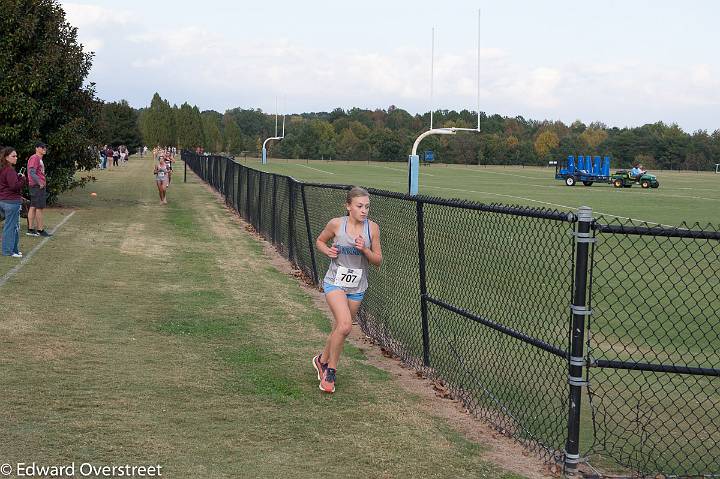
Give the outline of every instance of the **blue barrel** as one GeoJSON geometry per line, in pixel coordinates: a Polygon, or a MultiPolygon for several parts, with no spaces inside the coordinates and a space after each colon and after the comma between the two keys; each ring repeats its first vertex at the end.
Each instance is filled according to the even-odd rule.
{"type": "Polygon", "coordinates": [[[602,173],[603,171],[603,176],[610,176],[610,157],[606,156],[605,158],[604,156],[603,168],[602,173]]]}
{"type": "Polygon", "coordinates": [[[567,159],[567,165],[568,173],[570,174],[574,174],[575,166],[575,159],[573,155],[569,155],[567,159]]]}
{"type": "Polygon", "coordinates": [[[592,174],[596,176],[600,176],[602,175],[601,162],[601,157],[599,156],[595,156],[594,159],[593,165],[592,174]]]}

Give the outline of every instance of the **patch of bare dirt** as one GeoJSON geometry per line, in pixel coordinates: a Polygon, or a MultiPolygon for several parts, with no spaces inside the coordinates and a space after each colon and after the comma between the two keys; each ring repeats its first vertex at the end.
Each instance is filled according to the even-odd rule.
{"type": "Polygon", "coordinates": [[[120,246],[120,251],[124,254],[154,258],[168,257],[170,254],[170,245],[158,238],[149,237],[145,232],[145,223],[133,223],[125,230],[123,240],[120,246]]]}

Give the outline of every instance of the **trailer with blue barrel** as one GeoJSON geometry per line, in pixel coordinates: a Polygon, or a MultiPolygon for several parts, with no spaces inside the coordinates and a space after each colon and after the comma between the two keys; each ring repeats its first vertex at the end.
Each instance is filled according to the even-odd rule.
{"type": "Polygon", "coordinates": [[[558,163],[556,167],[555,179],[563,180],[567,186],[574,186],[577,182],[581,182],[586,186],[591,186],[594,182],[610,183],[611,179],[610,170],[610,157],[606,156],[602,159],[600,156],[582,155],[578,155],[576,159],[574,155],[569,155],[566,162],[562,164],[558,163]]]}

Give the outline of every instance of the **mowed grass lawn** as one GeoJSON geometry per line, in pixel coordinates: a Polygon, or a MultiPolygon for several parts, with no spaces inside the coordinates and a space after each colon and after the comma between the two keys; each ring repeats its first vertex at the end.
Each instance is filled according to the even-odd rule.
{"type": "MultiPolygon", "coordinates": [[[[602,234],[594,250],[592,318],[588,335],[592,358],[709,367],[717,366],[720,351],[718,281],[718,250],[716,241],[602,234]]],[[[500,227],[486,217],[458,214],[446,208],[433,223],[430,206],[425,208],[426,256],[429,294],[564,348],[567,329],[569,289],[562,277],[571,278],[567,259],[573,255],[569,236],[546,225],[533,232],[523,219],[511,218],[513,227],[500,227]],[[458,255],[439,253],[453,251],[453,244],[472,244],[476,252],[458,255]],[[468,294],[465,284],[474,285],[468,294]],[[478,228],[489,234],[477,235],[478,228]],[[513,233],[522,238],[513,242],[513,233]]],[[[593,449],[592,464],[613,471],[613,460],[647,470],[691,475],[717,470],[718,444],[716,378],[592,368],[594,404],[584,397],[581,446],[583,452],[593,449]],[[652,408],[639,431],[637,410],[652,408]],[[597,436],[593,426],[592,405],[595,409],[597,436]]],[[[587,204],[607,222],[635,220],[671,225],[700,223],[700,227],[720,228],[720,175],[712,173],[659,172],[660,189],[644,190],[638,186],[616,189],[606,184],[568,187],[553,178],[555,169],[434,165],[421,167],[421,192],[430,195],[570,210],[587,204]]],[[[527,359],[527,349],[511,342],[505,348],[484,348],[487,358],[471,350],[478,343],[488,342],[486,329],[474,327],[430,307],[432,362],[456,385],[464,380],[456,376],[455,353],[464,351],[464,364],[502,399],[502,403],[549,444],[561,444],[562,437],[551,436],[563,425],[553,428],[562,406],[566,369],[527,359]],[[502,368],[517,363],[531,364],[522,371],[539,382],[524,380],[512,394],[504,393],[514,376],[502,368]],[[448,355],[436,339],[444,327],[461,338],[448,355]],[[528,397],[539,397],[537,412],[526,407],[528,397]],[[438,356],[450,358],[447,364],[438,364],[438,356]],[[501,364],[486,368],[501,357],[501,364]]],[[[399,163],[271,161],[266,166],[249,159],[242,164],[312,182],[357,184],[404,192],[407,185],[405,165],[399,163]]],[[[386,321],[400,332],[406,318],[390,306],[386,321]]],[[[404,287],[393,286],[393,291],[417,291],[415,275],[409,275],[404,287]]],[[[480,401],[486,396],[480,391],[469,393],[480,401]]],[[[390,243],[386,221],[385,245],[390,243]]],[[[375,216],[386,211],[378,207],[375,216]]]]}
{"type": "MultiPolygon", "coordinates": [[[[527,167],[473,166],[433,164],[421,167],[419,187],[421,194],[449,198],[456,198],[488,203],[500,203],[524,205],[562,210],[574,210],[581,206],[592,206],[595,215],[605,215],[608,222],[618,217],[676,226],[683,222],[720,225],[720,175],[709,172],[655,172],[661,185],[658,189],[643,190],[640,186],[617,189],[608,184],[594,184],[590,187],[581,186],[567,187],[564,182],[554,179],[554,168],[527,167]]],[[[289,160],[270,158],[267,165],[261,165],[257,159],[248,158],[241,163],[260,170],[288,175],[303,181],[325,183],[356,184],[393,191],[407,192],[407,167],[405,163],[289,160]]]]}
{"type": "MultiPolygon", "coordinates": [[[[170,189],[168,206],[159,205],[151,172],[152,160],[133,157],[128,166],[95,173],[99,182],[61,197],[62,208],[48,209],[47,223],[51,229],[72,211],[76,212],[0,290],[0,376],[3,388],[0,397],[0,463],[35,462],[44,466],[88,462],[98,465],[162,465],[163,478],[214,477],[519,477],[500,470],[483,459],[484,446],[468,440],[442,420],[419,410],[419,398],[398,387],[388,373],[369,364],[362,350],[349,345],[339,371],[338,392],[331,397],[320,392],[309,360],[322,344],[330,322],[293,278],[274,269],[259,242],[246,232],[192,174],[184,185],[180,168],[170,189]]],[[[20,249],[27,253],[40,241],[22,235],[20,249]]],[[[1,258],[0,276],[17,266],[17,260],[1,258]]]]}

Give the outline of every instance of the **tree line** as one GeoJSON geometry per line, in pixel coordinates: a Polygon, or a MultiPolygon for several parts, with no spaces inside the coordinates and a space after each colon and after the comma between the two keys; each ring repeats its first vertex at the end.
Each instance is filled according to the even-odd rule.
{"type": "MultiPolygon", "coordinates": [[[[84,51],[77,38],[77,29],[66,21],[65,13],[58,0],[8,0],[0,11],[0,23],[5,27],[0,39],[0,145],[16,147],[21,159],[18,167],[24,166],[37,140],[50,144],[47,166],[49,191],[54,195],[92,180],[90,171],[98,165],[97,147],[107,144],[114,146],[125,145],[132,150],[140,146],[170,145],[191,148],[202,147],[208,152],[259,155],[263,140],[275,134],[275,118],[257,109],[234,108],[224,112],[202,111],[186,102],[177,107],[155,93],[148,107],[135,109],[125,101],[105,102],[96,97],[94,84],[86,82],[92,63],[92,54],[84,51]]],[[[601,123],[542,121],[480,113],[480,133],[460,133],[454,136],[430,136],[422,142],[420,150],[433,150],[436,160],[449,163],[484,164],[543,165],[571,154],[609,155],[613,157],[613,167],[625,167],[639,161],[651,169],[712,170],[720,158],[720,130],[687,133],[675,124],[654,123],[632,128],[609,127],[601,123]]],[[[429,113],[415,115],[391,105],[388,109],[337,108],[332,111],[295,114],[288,116],[284,141],[271,143],[269,155],[277,157],[346,160],[405,161],[417,136],[429,127],[429,113]]],[[[434,113],[434,126],[475,128],[477,115],[470,111],[439,110],[434,113]]]]}
{"type": "MultiPolygon", "coordinates": [[[[710,133],[702,129],[689,134],[676,125],[660,122],[629,128],[610,127],[598,122],[585,124],[578,120],[569,125],[559,121],[541,121],[480,112],[480,132],[427,137],[420,145],[420,152],[432,150],[437,161],[448,163],[473,164],[544,165],[550,160],[561,160],[570,155],[587,154],[613,157],[613,167],[626,167],[638,162],[651,169],[714,170],[716,162],[720,162],[720,129],[710,133]]],[[[399,107],[391,106],[386,109],[372,110],[357,108],[289,115],[286,119],[285,138],[280,142],[272,142],[268,146],[270,156],[299,159],[405,161],[417,136],[429,127],[430,113],[412,115],[399,107]]],[[[118,143],[120,138],[135,138],[147,145],[171,145],[193,149],[200,147],[209,152],[259,156],[264,139],[275,135],[276,117],[259,109],[234,108],[221,113],[213,110],[201,111],[185,102],[179,107],[168,102],[155,92],[149,107],[135,111],[137,126],[132,133],[107,138],[108,143],[118,143]]],[[[477,125],[477,114],[471,111],[437,110],[433,114],[434,127],[473,128],[477,125]]],[[[103,111],[119,111],[117,104],[109,103],[103,111]]],[[[130,116],[131,107],[124,101],[122,110],[130,116]]],[[[115,123],[109,113],[104,115],[110,123],[115,123]]]]}

